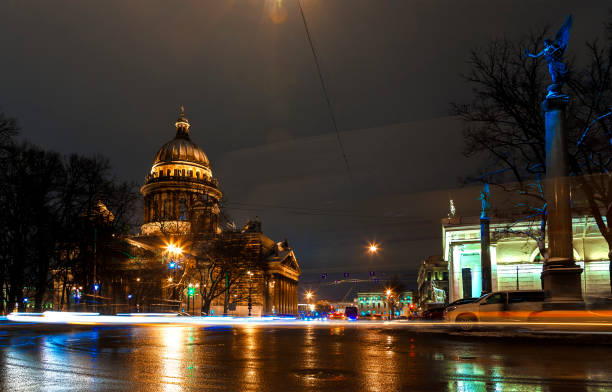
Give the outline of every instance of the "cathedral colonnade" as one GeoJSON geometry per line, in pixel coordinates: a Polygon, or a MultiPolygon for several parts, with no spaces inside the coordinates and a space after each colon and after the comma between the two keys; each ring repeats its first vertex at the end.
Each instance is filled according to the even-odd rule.
{"type": "Polygon", "coordinates": [[[272,273],[269,279],[269,283],[272,287],[271,294],[268,303],[267,310],[269,313],[284,314],[289,314],[296,315],[298,311],[298,295],[297,280],[290,278],[278,273],[272,273]]]}

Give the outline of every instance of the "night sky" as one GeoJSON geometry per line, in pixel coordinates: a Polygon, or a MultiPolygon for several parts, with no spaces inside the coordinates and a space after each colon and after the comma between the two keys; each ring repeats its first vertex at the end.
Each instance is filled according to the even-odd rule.
{"type": "Polygon", "coordinates": [[[326,271],[333,277],[349,271],[355,276],[368,270],[415,273],[420,259],[441,252],[441,218],[447,215],[449,197],[455,198],[459,215],[475,215],[479,208],[476,188],[460,188],[459,178],[477,171],[479,161],[463,159],[460,125],[450,114],[450,102],[468,102],[472,91],[459,75],[467,72],[468,50],[505,35],[513,39],[549,23],[555,30],[570,12],[575,16],[569,52],[580,59],[586,41],[601,33],[610,1],[404,0],[399,1],[302,0],[353,177],[349,178],[329,115],[296,0],[132,1],[30,1],[6,0],[0,3],[0,109],[19,120],[23,139],[63,153],[100,154],[109,157],[118,178],[142,183],[158,148],[174,136],[174,121],[182,104],[191,123],[191,139],[206,151],[230,207],[229,213],[240,226],[250,217],[260,216],[265,234],[276,240],[289,239],[307,279],[326,271]],[[376,239],[384,250],[374,258],[365,255],[365,245],[376,239]]]}

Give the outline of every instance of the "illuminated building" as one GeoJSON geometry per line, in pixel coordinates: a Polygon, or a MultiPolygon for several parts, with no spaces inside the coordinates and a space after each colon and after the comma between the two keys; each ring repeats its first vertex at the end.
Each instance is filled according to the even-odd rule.
{"type": "Polygon", "coordinates": [[[297,314],[298,296],[297,286],[300,269],[294,253],[287,241],[275,242],[263,234],[260,222],[256,219],[248,222],[241,228],[223,226],[219,204],[222,195],[206,155],[191,139],[190,124],[182,109],[175,124],[176,133],[174,138],[162,146],[155,155],[152,166],[141,189],[144,200],[144,219],[140,235],[128,238],[134,257],[127,263],[134,267],[129,270],[128,287],[133,303],[148,311],[183,311],[198,315],[204,310],[217,315],[227,310],[230,315],[297,314]],[[213,300],[210,308],[202,309],[202,293],[214,286],[221,294],[213,300]],[[144,275],[148,277],[137,281],[144,275]]]}
{"type": "MultiPolygon", "coordinates": [[[[358,308],[360,316],[365,316],[375,314],[381,315],[384,317],[388,317],[391,311],[385,291],[376,291],[374,292],[358,292],[354,302],[358,308]]],[[[412,291],[402,291],[399,296],[394,307],[396,315],[394,316],[408,316],[411,312],[410,306],[413,302],[414,297],[412,291]]]]}
{"type": "MultiPolygon", "coordinates": [[[[536,243],[524,233],[534,233],[537,228],[537,222],[516,222],[492,217],[490,227],[491,244],[490,248],[492,277],[492,291],[507,290],[525,290],[542,289],[540,275],[542,271],[543,261],[536,243]]],[[[443,257],[448,264],[449,280],[449,302],[468,297],[479,297],[481,293],[480,218],[452,217],[442,219],[443,257]]],[[[600,233],[593,219],[586,217],[574,217],[572,222],[574,258],[583,271],[581,275],[582,291],[584,298],[609,295],[610,285],[608,250],[607,243],[600,233]]]]}
{"type": "Polygon", "coordinates": [[[418,291],[417,302],[419,310],[426,310],[432,308],[443,306],[448,303],[448,287],[449,281],[448,264],[441,256],[432,256],[422,261],[418,272],[417,281],[418,291]]]}

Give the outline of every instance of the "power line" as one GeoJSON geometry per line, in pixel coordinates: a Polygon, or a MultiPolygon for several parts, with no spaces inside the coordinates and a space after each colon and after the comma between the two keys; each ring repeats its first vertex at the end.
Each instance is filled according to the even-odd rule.
{"type": "Polygon", "coordinates": [[[309,44],[311,49],[318,74],[329,111],[330,115],[336,134],[338,144],[350,179],[352,182],[352,174],[340,135],[333,109],[326,87],[316,51],[305,16],[301,2],[301,0],[297,0],[309,44]]]}

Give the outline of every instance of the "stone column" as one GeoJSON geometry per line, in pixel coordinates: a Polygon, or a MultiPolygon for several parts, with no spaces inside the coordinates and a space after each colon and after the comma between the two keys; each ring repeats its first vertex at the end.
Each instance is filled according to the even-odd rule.
{"type": "Polygon", "coordinates": [[[294,293],[295,289],[294,283],[291,279],[290,281],[290,289],[291,287],[290,294],[290,312],[291,314],[295,314],[296,313],[295,308],[295,302],[294,297],[295,297],[294,293]]]}
{"type": "Polygon", "coordinates": [[[278,313],[280,314],[284,313],[284,286],[283,277],[282,275],[278,275],[278,279],[279,289],[278,294],[279,292],[279,308],[278,313]]]}
{"type": "Polygon", "coordinates": [[[283,313],[286,314],[287,314],[288,308],[288,289],[287,284],[286,277],[283,276],[283,313]]]}
{"type": "Polygon", "coordinates": [[[481,232],[480,230],[481,253],[481,286],[482,294],[489,293],[492,291],[491,257],[490,252],[490,220],[488,216],[481,216],[480,220],[481,232]]]}
{"type": "Polygon", "coordinates": [[[580,277],[582,270],[574,261],[573,257],[571,208],[568,172],[567,141],[565,125],[565,112],[569,99],[565,96],[546,98],[542,105],[545,118],[546,136],[546,172],[545,195],[548,206],[547,213],[548,253],[541,276],[542,286],[545,291],[550,302],[582,302],[581,282],[580,277]]]}
{"type": "Polygon", "coordinates": [[[280,313],[280,308],[281,304],[280,297],[280,287],[281,283],[280,280],[280,276],[277,274],[275,274],[275,308],[277,313],[280,313]]]}

